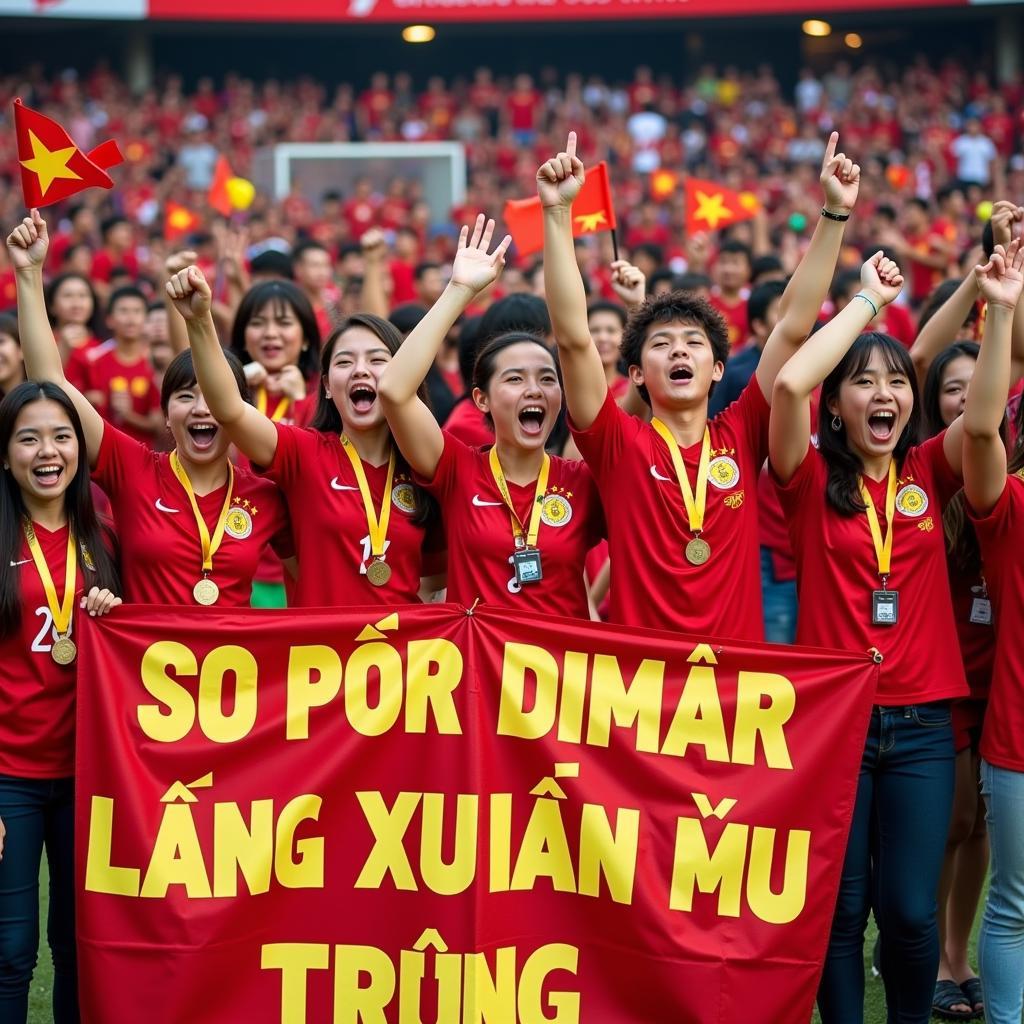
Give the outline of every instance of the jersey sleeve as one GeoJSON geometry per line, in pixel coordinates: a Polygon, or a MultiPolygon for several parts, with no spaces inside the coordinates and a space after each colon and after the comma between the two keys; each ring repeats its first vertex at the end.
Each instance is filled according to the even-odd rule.
{"type": "Polygon", "coordinates": [[[1020,485],[1012,477],[1008,477],[1002,492],[992,509],[986,515],[979,515],[969,504],[965,502],[969,518],[973,524],[984,553],[1020,535],[1022,527],[1022,494],[1020,485]]]}
{"type": "Polygon", "coordinates": [[[570,430],[580,452],[597,482],[602,483],[613,474],[625,449],[636,437],[641,427],[640,421],[625,412],[617,405],[609,389],[604,402],[597,416],[589,428],[580,431],[569,419],[570,430]]]}
{"type": "Polygon", "coordinates": [[[963,486],[963,481],[950,466],[944,450],[945,429],[939,434],[925,441],[918,450],[921,457],[926,460],[932,480],[936,496],[944,508],[951,499],[963,486]]]}
{"type": "Polygon", "coordinates": [[[824,460],[811,443],[804,458],[788,482],[782,483],[769,464],[770,476],[776,487],[781,505],[787,519],[791,524],[815,489],[823,491],[825,484],[825,471],[824,460]]]}
{"type": "Polygon", "coordinates": [[[263,467],[252,466],[254,471],[282,486],[287,486],[297,479],[304,471],[309,472],[311,462],[315,460],[315,450],[318,443],[317,432],[278,422],[274,424],[277,431],[277,444],[273,459],[269,466],[263,467]]]}
{"type": "Polygon", "coordinates": [[[123,487],[134,485],[153,457],[152,450],[124,433],[104,420],[102,437],[96,466],[92,473],[92,480],[112,497],[123,487]]]}
{"type": "Polygon", "coordinates": [[[746,449],[751,453],[757,466],[762,465],[768,456],[768,440],[770,413],[770,405],[763,393],[755,373],[750,378],[739,397],[715,419],[720,428],[728,428],[734,435],[743,439],[746,449]]]}
{"type": "Polygon", "coordinates": [[[429,479],[417,473],[412,474],[416,482],[443,503],[448,499],[456,489],[460,480],[464,482],[472,472],[472,466],[475,456],[472,449],[448,431],[442,430],[443,446],[441,455],[433,477],[429,479]]]}

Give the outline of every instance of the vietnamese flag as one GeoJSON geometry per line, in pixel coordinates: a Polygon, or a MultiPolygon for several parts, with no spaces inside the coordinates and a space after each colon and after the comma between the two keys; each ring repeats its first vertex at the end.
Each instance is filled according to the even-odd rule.
{"type": "MultiPolygon", "coordinates": [[[[572,206],[573,216],[572,221],[573,235],[577,236],[615,229],[616,223],[606,162],[602,161],[592,169],[587,171],[586,179],[572,206]]],[[[526,255],[543,249],[543,215],[539,196],[523,200],[510,200],[506,202],[503,215],[507,227],[520,254],[526,255]]]]}
{"type": "Polygon", "coordinates": [[[108,140],[86,154],[76,145],[62,126],[50,118],[33,109],[24,106],[20,99],[14,99],[14,116],[24,199],[27,209],[41,207],[61,201],[91,187],[113,188],[113,182],[106,170],[124,161],[116,141],[108,140]]]}
{"type": "Polygon", "coordinates": [[[711,231],[752,218],[760,211],[760,204],[756,196],[749,192],[739,193],[715,182],[689,177],[685,180],[686,202],[686,234],[711,231]]]}
{"type": "Polygon", "coordinates": [[[217,160],[211,185],[208,194],[208,202],[212,208],[225,217],[229,217],[234,207],[228,191],[228,181],[233,178],[234,174],[226,157],[220,155],[217,160]]]}
{"type": "Polygon", "coordinates": [[[168,241],[176,241],[182,237],[191,233],[198,229],[201,223],[199,216],[193,211],[184,206],[170,201],[165,202],[164,235],[168,241]]]}

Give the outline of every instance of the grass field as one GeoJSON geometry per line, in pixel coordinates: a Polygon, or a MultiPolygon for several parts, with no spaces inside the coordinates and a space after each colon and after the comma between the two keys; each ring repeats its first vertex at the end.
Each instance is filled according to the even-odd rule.
{"type": "MultiPolygon", "coordinates": [[[[40,951],[39,962],[31,991],[28,1024],[47,1024],[51,1023],[52,965],[44,937],[40,951]]],[[[866,989],[865,1024],[886,1024],[884,993],[881,981],[870,976],[869,963],[875,933],[873,919],[869,926],[869,933],[865,948],[867,978],[866,989]]],[[[46,890],[45,861],[41,883],[41,912],[42,930],[45,935],[46,890]]],[[[972,940],[972,964],[977,967],[976,956],[973,951],[976,947],[977,925],[972,940]]],[[[743,1022],[743,1024],[771,1024],[771,1022],[743,1022]]],[[[819,1018],[815,1012],[812,1024],[819,1024],[819,1018]]]]}

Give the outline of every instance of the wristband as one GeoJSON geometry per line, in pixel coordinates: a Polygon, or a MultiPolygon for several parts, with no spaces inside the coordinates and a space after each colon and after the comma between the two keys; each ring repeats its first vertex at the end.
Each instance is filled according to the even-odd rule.
{"type": "Polygon", "coordinates": [[[821,210],[821,215],[827,219],[839,222],[844,222],[849,220],[850,214],[835,214],[823,207],[821,210]]]}
{"type": "Polygon", "coordinates": [[[859,292],[855,294],[854,298],[859,298],[866,302],[873,310],[873,315],[877,317],[879,310],[875,304],[869,297],[862,293],[859,292]]]}

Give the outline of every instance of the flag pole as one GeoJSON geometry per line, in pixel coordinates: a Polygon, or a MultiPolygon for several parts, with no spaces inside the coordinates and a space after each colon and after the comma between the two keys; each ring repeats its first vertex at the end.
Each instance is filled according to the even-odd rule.
{"type": "Polygon", "coordinates": [[[613,246],[613,257],[614,261],[619,261],[619,254],[617,238],[617,233],[615,228],[611,228],[611,234],[613,246]]]}

